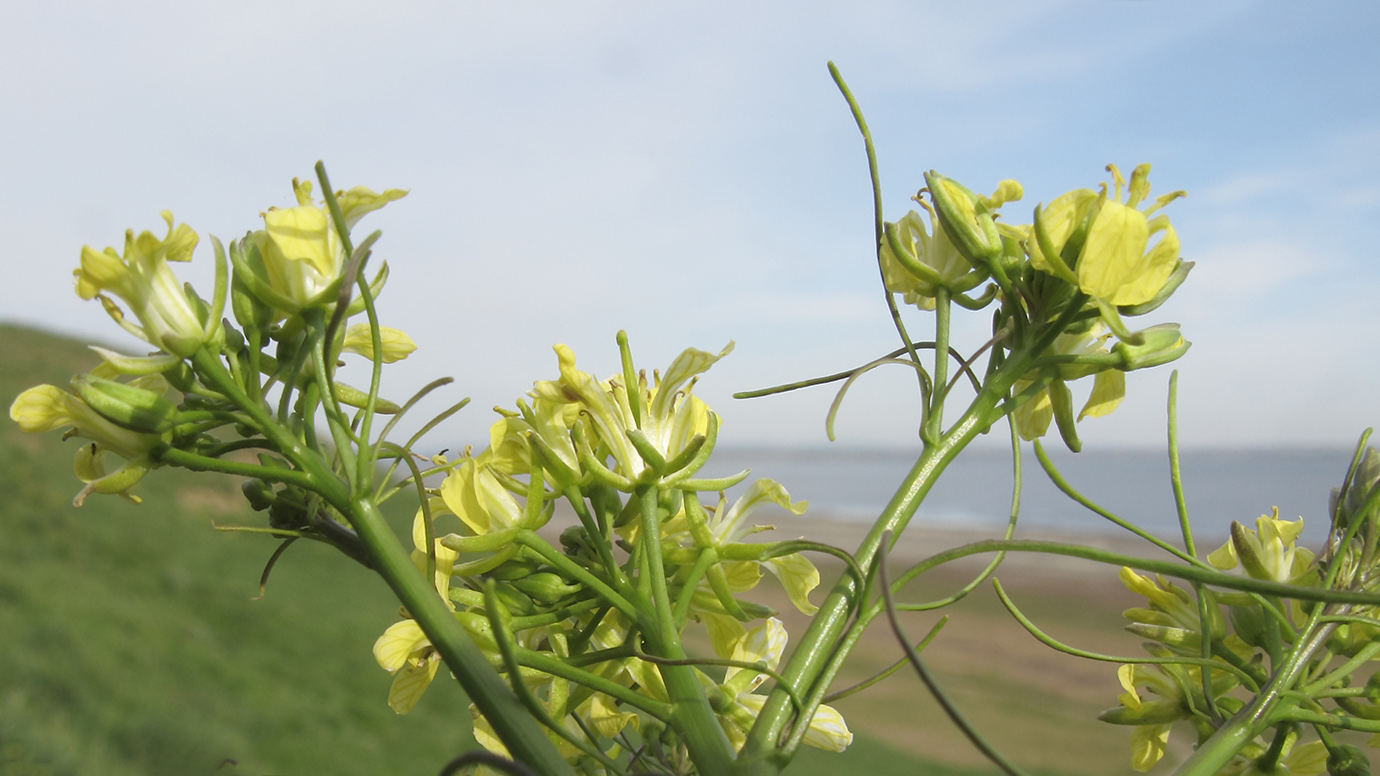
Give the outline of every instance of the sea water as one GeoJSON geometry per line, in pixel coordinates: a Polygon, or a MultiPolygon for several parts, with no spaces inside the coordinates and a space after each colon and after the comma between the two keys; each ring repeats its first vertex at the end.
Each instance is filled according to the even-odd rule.
{"type": "MultiPolygon", "coordinates": [[[[1354,451],[1347,449],[1182,450],[1180,457],[1185,503],[1197,543],[1215,548],[1225,541],[1232,520],[1254,529],[1256,518],[1277,508],[1282,519],[1305,518],[1304,539],[1315,545],[1326,534],[1328,493],[1341,484],[1354,451]]],[[[806,515],[845,521],[871,522],[883,509],[915,461],[917,451],[815,448],[716,450],[703,476],[716,476],[751,467],[753,476],[775,479],[789,490],[793,499],[810,501],[806,515]]],[[[1158,535],[1170,537],[1179,535],[1179,519],[1171,484],[1169,458],[1164,450],[1051,452],[1050,457],[1069,485],[1099,506],[1158,535]]],[[[967,450],[949,467],[918,510],[922,518],[944,526],[1001,529],[1010,517],[1012,498],[1013,469],[1010,451],[967,450]]],[[[1023,455],[1019,522],[1030,527],[1071,533],[1120,531],[1113,524],[1059,492],[1028,447],[1023,455]]]]}

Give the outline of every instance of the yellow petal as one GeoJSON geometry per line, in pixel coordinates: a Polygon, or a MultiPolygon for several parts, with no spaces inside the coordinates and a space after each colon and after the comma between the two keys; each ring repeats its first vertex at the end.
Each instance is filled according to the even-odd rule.
{"type": "MultiPolygon", "coordinates": [[[[382,363],[393,363],[403,359],[416,350],[416,344],[410,337],[400,330],[388,327],[380,327],[380,340],[382,348],[382,363]]],[[[371,329],[366,322],[350,325],[345,336],[342,351],[354,353],[372,360],[374,356],[371,329]]]]}
{"type": "Polygon", "coordinates": [[[1161,238],[1136,264],[1133,272],[1126,282],[1109,300],[1112,304],[1120,306],[1138,305],[1149,301],[1155,297],[1178,265],[1180,247],[1176,232],[1166,219],[1162,216],[1152,221],[1152,233],[1156,227],[1163,228],[1165,233],[1161,238]]]}
{"type": "Polygon", "coordinates": [[[33,433],[53,430],[74,424],[67,406],[72,399],[70,395],[55,386],[46,384],[29,388],[16,397],[10,408],[10,418],[18,424],[23,431],[33,433]]]}
{"type": "Polygon", "coordinates": [[[1136,675],[1137,677],[1135,666],[1131,664],[1124,664],[1117,669],[1118,680],[1125,691],[1117,697],[1119,701],[1128,708],[1137,710],[1141,708],[1141,700],[1135,687],[1136,675]]]}
{"type": "Polygon", "coordinates": [[[588,719],[597,732],[607,738],[613,738],[630,724],[636,730],[640,720],[634,712],[620,712],[617,706],[608,696],[601,693],[596,693],[592,696],[588,719]]]}
{"type": "Polygon", "coordinates": [[[436,659],[427,659],[421,666],[407,665],[397,673],[391,686],[388,701],[391,708],[398,714],[406,714],[416,705],[436,674],[440,661],[436,659]]]}
{"type": "Polygon", "coordinates": [[[1235,568],[1238,562],[1237,553],[1233,542],[1229,539],[1224,545],[1207,556],[1207,561],[1214,567],[1220,570],[1229,570],[1235,568]]]}
{"type": "Polygon", "coordinates": [[[1132,768],[1138,772],[1146,772],[1162,758],[1166,751],[1170,727],[1166,725],[1148,725],[1136,727],[1132,735],[1132,768]]]}
{"type": "Polygon", "coordinates": [[[1121,403],[1125,393],[1125,373],[1114,369],[1100,372],[1095,375],[1093,388],[1087,401],[1078,417],[1080,421],[1086,417],[1100,417],[1111,413],[1121,403]]]}
{"type": "Polygon", "coordinates": [[[415,620],[408,619],[400,621],[389,627],[373,646],[373,655],[380,666],[390,672],[395,672],[404,666],[414,651],[430,643],[415,620]]]}
{"type": "MultiPolygon", "coordinates": [[[[1044,390],[1017,408],[1013,414],[1018,433],[1023,440],[1031,441],[1044,436],[1053,418],[1053,406],[1048,390],[1044,390]]],[[[1018,381],[1012,393],[1019,393],[1029,386],[1029,382],[1018,381]]]]}
{"type": "MultiPolygon", "coordinates": [[[[1123,286],[1134,281],[1134,271],[1144,255],[1149,236],[1148,221],[1142,212],[1113,201],[1103,201],[1093,220],[1076,269],[1081,290],[1091,296],[1110,300],[1114,298],[1123,286]]],[[[1142,302],[1154,296],[1152,292],[1142,302]]]]}
{"type": "Polygon", "coordinates": [[[794,605],[804,614],[812,615],[819,609],[809,601],[808,594],[819,585],[820,577],[818,570],[810,560],[798,552],[766,561],[766,567],[778,577],[794,605]]]}
{"type": "Polygon", "coordinates": [[[820,705],[813,716],[803,740],[806,745],[830,751],[842,752],[853,742],[853,736],[840,712],[828,705],[820,705]]]}
{"type": "Polygon", "coordinates": [[[337,274],[337,261],[331,248],[329,219],[324,211],[313,205],[270,210],[264,214],[267,236],[284,260],[308,262],[322,277],[330,278],[337,274]]]}
{"type": "Polygon", "coordinates": [[[380,194],[362,186],[357,186],[347,191],[341,192],[336,196],[347,228],[351,228],[365,215],[407,195],[407,190],[389,189],[380,194]]]}

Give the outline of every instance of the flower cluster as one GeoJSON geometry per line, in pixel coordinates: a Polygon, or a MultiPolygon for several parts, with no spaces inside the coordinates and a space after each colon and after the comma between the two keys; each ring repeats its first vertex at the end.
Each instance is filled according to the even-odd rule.
{"type": "Polygon", "coordinates": [[[886,288],[921,309],[934,309],[940,299],[974,309],[1000,302],[992,339],[999,353],[1035,349],[1037,358],[1010,384],[1019,435],[1028,440],[1043,437],[1053,419],[1070,448],[1078,450],[1075,420],[1106,415],[1117,407],[1125,393],[1124,372],[1167,363],[1180,357],[1189,347],[1175,324],[1164,324],[1137,331],[1129,330],[1124,319],[1154,311],[1175,291],[1193,265],[1180,259],[1177,234],[1160,209],[1183,194],[1175,191],[1142,206],[1149,193],[1148,164],[1136,167],[1128,184],[1114,164],[1107,166],[1113,180],[1112,192],[1077,189],[1035,208],[1032,223],[1012,225],[1000,220],[1002,206],[1024,196],[1017,182],[1004,180],[990,196],[977,195],[951,179],[932,172],[926,175],[927,187],[913,199],[928,213],[928,220],[913,210],[895,223],[886,223],[878,254],[886,288]],[[1069,381],[1092,376],[1090,395],[1075,419],[1069,381]],[[976,288],[989,280],[986,291],[974,296],[976,288]]]}
{"type": "MultiPolygon", "coordinates": [[[[1159,576],[1153,580],[1124,567],[1120,575],[1127,589],[1146,598],[1147,605],[1126,610],[1127,630],[1145,639],[1150,661],[1123,665],[1117,673],[1123,689],[1119,705],[1101,714],[1103,721],[1132,726],[1132,766],[1138,771],[1150,770],[1167,752],[1171,726],[1184,722],[1196,733],[1195,747],[1206,747],[1231,719],[1261,721],[1216,772],[1226,774],[1345,774],[1369,772],[1365,753],[1326,734],[1325,727],[1380,732],[1380,683],[1373,679],[1360,688],[1351,688],[1351,671],[1380,654],[1380,635],[1373,606],[1325,608],[1305,600],[1198,586],[1196,591],[1185,590],[1159,576]],[[1315,723],[1324,734],[1314,740],[1302,742],[1295,717],[1315,723]],[[1269,714],[1263,701],[1287,690],[1292,702],[1269,714]],[[1287,680],[1300,682],[1265,694],[1262,688],[1287,680]],[[1308,665],[1308,670],[1296,676],[1290,665],[1308,665]]],[[[1278,511],[1259,517],[1254,530],[1234,521],[1228,541],[1206,557],[1208,565],[1224,571],[1240,570],[1249,581],[1308,589],[1359,590],[1371,586],[1376,564],[1355,536],[1374,530],[1370,499],[1379,493],[1380,466],[1366,463],[1355,468],[1346,488],[1333,494],[1334,529],[1329,559],[1297,545],[1304,521],[1279,519],[1278,511]]],[[[1361,461],[1375,461],[1371,450],[1361,461]]],[[[1380,748],[1380,734],[1369,745],[1380,748]]]]}
{"type": "MultiPolygon", "coordinates": [[[[371,401],[366,393],[333,379],[339,355],[349,351],[374,360],[374,334],[378,334],[381,362],[389,363],[405,357],[416,345],[400,330],[344,322],[365,310],[365,301],[349,294],[348,233],[361,217],[406,194],[398,189],[378,194],[360,186],[334,195],[343,220],[333,219],[326,204],[310,200],[311,184],[293,180],[299,206],[264,212],[264,227],[225,248],[212,236],[216,265],[215,287],[207,299],[176,278],[171,264],[189,262],[201,238],[165,210],[166,236],[128,230],[123,251],[83,247],[74,280],[79,297],[98,300],[112,319],[155,351],[132,356],[93,346],[103,363],[89,374],[74,377],[68,389],[41,384],[18,395],[9,413],[25,432],[60,430],[89,442],[77,450],[74,469],[86,485],[75,498],[78,506],[92,493],[120,494],[137,501],[130,490],[141,478],[170,459],[217,459],[237,448],[265,447],[270,466],[290,471],[294,466],[280,456],[282,440],[265,440],[265,419],[246,412],[245,401],[260,402],[277,386],[284,404],[281,416],[305,417],[317,403],[363,407],[371,401]],[[310,324],[331,315],[340,319],[328,341],[309,341],[310,324]],[[233,427],[244,441],[229,444],[216,431],[233,427]],[[307,403],[287,406],[296,391],[310,388],[307,403]],[[239,328],[222,315],[228,305],[239,328]],[[272,343],[274,356],[262,351],[272,343]]],[[[256,508],[269,509],[277,528],[300,529],[309,525],[307,496],[289,485],[275,492],[263,481],[251,481],[245,488],[256,508]]],[[[371,405],[376,413],[398,408],[375,394],[371,405]]],[[[372,238],[353,253],[358,265],[367,257],[372,238]]],[[[385,264],[369,288],[375,295],[387,275],[385,264]]]]}
{"type": "MultiPolygon", "coordinates": [[[[498,668],[521,673],[521,682],[554,724],[550,733],[569,760],[616,758],[630,731],[661,731],[658,746],[667,745],[666,712],[672,700],[661,661],[687,659],[666,653],[668,644],[649,633],[668,620],[679,635],[697,621],[705,629],[715,655],[692,669],[730,741],[739,747],[766,697],[753,692],[767,677],[780,659],[787,639],[783,625],[765,609],[736,597],[755,586],[765,570],[777,576],[798,608],[812,613],[808,595],[820,580],[814,565],[799,553],[741,540],[760,529],[747,520],[760,505],[775,504],[797,515],[806,509],[775,481],[757,480],[731,505],[721,491],[716,506],[701,506],[700,493],[727,489],[747,475],[705,480],[698,476],[715,444],[720,418],[691,391],[697,378],[731,350],[731,345],[717,354],[687,349],[663,372],[635,373],[622,335],[625,372],[603,381],[578,368],[571,349],[557,344],[559,378],[537,382],[528,396],[491,426],[489,448],[438,465],[446,474],[415,519],[413,560],[420,569],[434,568],[435,585],[498,668]],[[673,610],[663,622],[654,612],[655,588],[663,585],[673,610]],[[561,520],[572,522],[560,534],[561,552],[544,542],[561,520]]],[[[410,711],[435,673],[438,659],[418,625],[406,618],[388,629],[374,646],[378,664],[396,675],[389,703],[399,713],[410,711]]],[[[841,751],[852,738],[840,715],[827,705],[815,710],[805,743],[841,751]]],[[[506,751],[476,709],[476,738],[494,752],[506,751]]]]}

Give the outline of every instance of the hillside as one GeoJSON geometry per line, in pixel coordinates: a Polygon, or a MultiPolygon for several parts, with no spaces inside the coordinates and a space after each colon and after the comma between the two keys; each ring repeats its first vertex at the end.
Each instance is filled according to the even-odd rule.
{"type": "MultiPolygon", "coordinates": [[[[256,600],[260,572],[277,543],[261,535],[217,532],[213,525],[257,525],[259,519],[227,478],[157,470],[137,486],[142,505],[97,495],[78,510],[70,502],[80,485],[70,467],[77,442],[23,433],[7,417],[0,424],[0,689],[0,776],[27,774],[101,776],[184,774],[239,776],[339,774],[433,774],[471,742],[466,699],[454,683],[438,680],[414,712],[400,718],[385,703],[390,677],[376,666],[369,651],[375,638],[396,619],[397,603],[379,580],[328,548],[303,542],[293,546],[275,569],[264,598],[256,600]]],[[[7,409],[19,391],[42,382],[64,385],[72,374],[92,367],[97,358],[81,343],[24,328],[0,324],[0,403],[7,409]]],[[[863,736],[847,755],[803,757],[791,774],[828,773],[840,766],[912,774],[915,762],[863,736]]]]}

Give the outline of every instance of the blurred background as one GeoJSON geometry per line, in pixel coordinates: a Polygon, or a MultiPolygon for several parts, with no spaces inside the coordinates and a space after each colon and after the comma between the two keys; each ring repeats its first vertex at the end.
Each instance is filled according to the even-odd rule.
{"type": "MultiPolygon", "coordinates": [[[[1067,190],[1106,182],[1105,164],[1152,163],[1153,194],[1187,190],[1167,211],[1196,270],[1172,301],[1143,322],[1178,321],[1194,347],[1181,361],[1179,412],[1191,509],[1210,550],[1228,524],[1280,506],[1283,516],[1319,515],[1361,429],[1380,421],[1374,325],[1380,278],[1372,231],[1380,212],[1380,7],[1362,1],[1300,6],[1261,2],[827,3],[568,4],[245,2],[229,4],[71,2],[0,7],[0,226],[8,237],[0,253],[0,401],[92,366],[87,341],[138,354],[144,347],[71,291],[81,245],[121,247],[125,229],[161,231],[164,208],[204,236],[186,279],[210,289],[212,233],[226,242],[262,225],[261,210],[294,204],[290,183],[324,159],[336,187],[408,188],[409,197],[367,217],[359,229],[385,231],[374,253],[395,271],[380,302],[384,323],[408,331],[420,350],[388,371],[385,393],[402,398],[441,374],[457,378],[435,409],[468,395],[473,403],[430,437],[432,449],[485,445],[491,413],[557,372],[552,343],[569,343],[589,372],[617,370],[616,330],[627,329],[640,367],[665,367],[682,348],[736,346],[695,388],[724,418],[724,468],[751,465],[816,503],[810,515],[852,522],[875,516],[918,444],[914,377],[877,370],[855,386],[829,446],[822,426],[832,389],[738,402],[729,394],[857,366],[895,347],[873,256],[870,192],[862,142],[824,63],[836,62],[865,112],[877,143],[888,220],[900,219],[930,168],[987,193],[1004,177],[1022,182],[1026,199],[1005,208],[1013,222],[1067,190]]],[[[465,700],[451,687],[401,719],[383,705],[388,681],[367,648],[396,615],[386,591],[318,547],[289,557],[267,599],[251,602],[271,542],[210,532],[209,523],[253,524],[233,484],[166,476],[142,486],[143,507],[100,498],[73,512],[72,443],[26,436],[7,424],[0,441],[0,773],[431,773],[468,739],[465,700]]],[[[990,723],[1025,735],[1013,755],[1050,768],[1080,746],[1088,761],[1051,772],[1107,773],[1125,760],[1125,733],[1090,719],[1115,701],[1116,683],[985,650],[1021,640],[980,630],[949,642],[950,664],[978,708],[1017,710],[990,723]]],[[[1092,496],[1164,533],[1174,526],[1163,447],[1168,369],[1129,375],[1127,400],[1113,415],[1080,424],[1088,455],[1058,459],[1092,496]]],[[[926,515],[951,530],[1003,523],[1011,480],[997,432],[926,506],[926,515]]],[[[885,704],[859,706],[860,765],[887,773],[919,755],[944,774],[979,765],[958,741],[917,736],[885,704]]],[[[1119,628],[1117,583],[1104,573],[1098,590],[1080,582],[1044,614],[1094,642],[1119,628]]],[[[1043,530],[1097,531],[1044,484],[1028,485],[1027,514],[1043,530]]],[[[986,340],[986,314],[959,323],[960,348],[986,340]]],[[[927,314],[911,311],[911,334],[926,337],[927,314]]],[[[1124,636],[1108,650],[1136,651],[1124,636]]]]}

